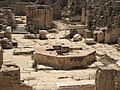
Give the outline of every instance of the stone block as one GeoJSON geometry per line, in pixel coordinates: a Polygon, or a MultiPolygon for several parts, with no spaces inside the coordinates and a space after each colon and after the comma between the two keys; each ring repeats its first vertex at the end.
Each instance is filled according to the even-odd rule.
{"type": "Polygon", "coordinates": [[[9,75],[15,79],[19,81],[20,81],[20,70],[19,66],[18,66],[14,64],[8,63],[4,63],[2,67],[1,72],[7,74],[9,77],[9,75]]]}
{"type": "Polygon", "coordinates": [[[93,80],[81,80],[83,81],[75,82],[76,81],[72,82],[66,82],[60,83],[56,83],[57,89],[55,90],[96,90],[95,87],[95,81],[93,80]]]}
{"type": "Polygon", "coordinates": [[[99,43],[105,42],[103,41],[105,40],[104,33],[102,31],[95,31],[94,34],[94,40],[99,43]]]}
{"type": "Polygon", "coordinates": [[[83,33],[83,37],[86,38],[91,38],[92,36],[92,34],[90,30],[86,29],[85,29],[83,33]]]}
{"type": "Polygon", "coordinates": [[[43,5],[45,6],[39,5],[31,5],[27,6],[26,12],[27,10],[26,14],[27,18],[27,27],[29,27],[29,29],[28,30],[33,33],[36,33],[37,31],[38,34],[39,30],[44,29],[48,29],[52,28],[53,20],[53,12],[52,8],[48,5],[43,5]],[[35,29],[36,31],[36,32],[34,31],[35,29]]]}
{"type": "Polygon", "coordinates": [[[61,52],[64,53],[68,53],[70,51],[69,46],[65,45],[62,45],[61,48],[61,52]]]}
{"type": "Polygon", "coordinates": [[[57,45],[53,45],[54,50],[61,50],[61,45],[59,44],[55,44],[57,45]]]}
{"type": "Polygon", "coordinates": [[[3,63],[3,51],[1,45],[0,48],[0,68],[1,70],[1,66],[3,63]]]}
{"type": "Polygon", "coordinates": [[[13,52],[14,55],[24,55],[33,54],[34,50],[33,48],[23,48],[19,49],[15,49],[13,52]]]}
{"type": "Polygon", "coordinates": [[[119,90],[120,88],[118,89],[116,89],[118,85],[116,84],[120,82],[118,82],[119,80],[119,76],[118,78],[119,72],[117,72],[117,66],[115,65],[110,65],[106,67],[102,67],[97,70],[96,77],[96,90],[119,90]]]}
{"type": "Polygon", "coordinates": [[[49,33],[45,30],[39,30],[39,39],[47,39],[47,36],[45,36],[49,33]]]}
{"type": "Polygon", "coordinates": [[[93,38],[86,38],[84,42],[89,45],[91,45],[96,44],[96,43],[93,38]]]}
{"type": "Polygon", "coordinates": [[[5,32],[1,31],[3,32],[0,32],[0,38],[4,38],[4,36],[5,32]]]}
{"type": "Polygon", "coordinates": [[[78,35],[80,34],[75,34],[73,37],[73,41],[76,42],[82,40],[82,36],[78,35]]]}
{"type": "Polygon", "coordinates": [[[118,48],[120,48],[120,37],[118,40],[118,48]]]}

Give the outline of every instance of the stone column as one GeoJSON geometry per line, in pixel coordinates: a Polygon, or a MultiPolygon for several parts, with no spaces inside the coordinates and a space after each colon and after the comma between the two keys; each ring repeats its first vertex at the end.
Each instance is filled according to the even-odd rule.
{"type": "Polygon", "coordinates": [[[120,37],[118,40],[118,47],[120,50],[120,37]]]}
{"type": "Polygon", "coordinates": [[[0,68],[1,70],[1,66],[3,63],[3,51],[1,45],[0,48],[0,68]]]}
{"type": "Polygon", "coordinates": [[[111,43],[111,33],[110,35],[111,31],[110,30],[112,29],[108,29],[106,30],[105,31],[105,43],[111,43]]]}
{"type": "Polygon", "coordinates": [[[86,19],[85,12],[85,8],[82,8],[82,23],[85,24],[86,19]]]}

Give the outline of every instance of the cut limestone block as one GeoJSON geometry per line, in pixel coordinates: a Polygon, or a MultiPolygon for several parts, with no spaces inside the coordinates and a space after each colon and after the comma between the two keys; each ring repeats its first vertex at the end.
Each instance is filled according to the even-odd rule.
{"type": "Polygon", "coordinates": [[[93,80],[81,80],[83,81],[78,81],[74,82],[76,81],[72,82],[68,82],[60,83],[56,83],[57,89],[55,90],[95,90],[95,81],[93,80]]]}

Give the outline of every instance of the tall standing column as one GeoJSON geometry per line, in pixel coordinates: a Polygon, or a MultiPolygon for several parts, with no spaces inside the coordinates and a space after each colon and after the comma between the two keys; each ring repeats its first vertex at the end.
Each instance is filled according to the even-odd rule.
{"type": "Polygon", "coordinates": [[[85,24],[86,19],[85,12],[85,8],[82,8],[82,23],[85,24]]]}

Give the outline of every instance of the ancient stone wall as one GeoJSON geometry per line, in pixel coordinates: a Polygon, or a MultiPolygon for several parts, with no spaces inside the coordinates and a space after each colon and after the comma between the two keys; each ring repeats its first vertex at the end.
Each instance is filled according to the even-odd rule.
{"type": "Polygon", "coordinates": [[[89,15],[92,15],[94,21],[95,19],[95,25],[99,27],[103,27],[107,26],[111,27],[112,25],[113,23],[115,27],[118,28],[120,27],[119,22],[120,24],[120,18],[119,14],[120,16],[120,11],[119,4],[120,4],[119,0],[112,0],[114,1],[110,0],[98,0],[100,1],[96,0],[92,0],[87,2],[86,11],[86,16],[89,17],[89,15]]]}
{"type": "Polygon", "coordinates": [[[14,11],[15,15],[24,15],[25,17],[26,13],[26,6],[35,4],[31,2],[17,2],[17,3],[14,8],[14,11]]]}
{"type": "Polygon", "coordinates": [[[14,28],[15,30],[16,26],[14,18],[14,15],[11,9],[10,9],[5,8],[1,10],[1,12],[4,16],[2,21],[1,24],[3,24],[2,29],[5,30],[7,26],[11,26],[13,30],[14,28]]]}
{"type": "Polygon", "coordinates": [[[50,6],[45,6],[47,5],[44,6],[30,5],[27,7],[27,27],[28,31],[36,33],[38,33],[39,30],[43,29],[47,29],[52,28],[53,20],[53,12],[50,6]]]}
{"type": "Polygon", "coordinates": [[[3,7],[15,5],[16,3],[20,1],[21,0],[0,0],[0,7],[3,7]]]}
{"type": "Polygon", "coordinates": [[[109,29],[108,27],[108,30],[105,30],[105,43],[117,43],[118,41],[118,39],[120,36],[119,28],[113,28],[109,29]]]}
{"type": "Polygon", "coordinates": [[[115,66],[109,67],[110,66],[106,67],[103,67],[98,69],[96,75],[96,90],[120,90],[120,78],[119,77],[120,73],[120,69],[115,66]]]}

